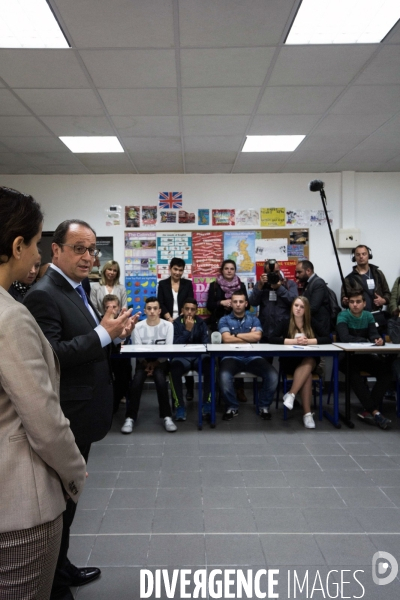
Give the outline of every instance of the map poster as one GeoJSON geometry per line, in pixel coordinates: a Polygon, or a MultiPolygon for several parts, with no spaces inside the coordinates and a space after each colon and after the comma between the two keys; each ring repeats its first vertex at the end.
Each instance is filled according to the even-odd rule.
{"type": "Polygon", "coordinates": [[[219,274],[220,267],[223,260],[223,232],[214,231],[209,231],[205,232],[193,232],[192,236],[193,260],[193,268],[192,266],[193,277],[199,276],[214,277],[219,274]]]}
{"type": "Polygon", "coordinates": [[[139,228],[140,226],[140,206],[125,206],[125,226],[129,228],[139,228]]]}
{"type": "Polygon", "coordinates": [[[140,311],[142,312],[141,319],[145,317],[144,313],[145,299],[151,296],[156,296],[156,290],[157,282],[156,277],[147,277],[139,276],[137,277],[125,277],[125,285],[127,292],[127,299],[128,307],[133,307],[133,313],[140,311]]]}
{"type": "MultiPolygon", "coordinates": [[[[279,266],[285,278],[286,279],[290,279],[294,281],[296,280],[295,275],[295,270],[297,262],[296,260],[291,260],[287,261],[279,261],[279,266]]],[[[256,261],[256,281],[260,281],[259,280],[264,271],[264,262],[256,261]]]]}
{"type": "Polygon", "coordinates": [[[210,223],[210,213],[209,209],[198,209],[198,225],[203,226],[208,226],[210,223]]]}
{"type": "Polygon", "coordinates": [[[193,278],[193,282],[194,296],[198,303],[198,312],[197,314],[201,317],[207,317],[210,313],[206,310],[206,305],[208,297],[208,294],[210,283],[214,281],[216,277],[198,276],[193,278]]]}
{"type": "Polygon", "coordinates": [[[284,227],[286,223],[285,224],[285,219],[286,215],[284,207],[279,208],[261,208],[261,227],[284,227]]]}
{"type": "Polygon", "coordinates": [[[212,209],[212,226],[235,226],[235,209],[212,209]]]}
{"type": "Polygon", "coordinates": [[[172,258],[176,257],[181,258],[188,264],[192,264],[192,232],[186,232],[178,233],[172,232],[166,233],[159,233],[157,237],[157,260],[159,265],[165,265],[169,264],[172,258]]]}
{"type": "Polygon", "coordinates": [[[238,275],[253,275],[255,271],[255,233],[252,231],[230,231],[228,232],[224,232],[224,258],[234,260],[236,263],[238,275]]]}

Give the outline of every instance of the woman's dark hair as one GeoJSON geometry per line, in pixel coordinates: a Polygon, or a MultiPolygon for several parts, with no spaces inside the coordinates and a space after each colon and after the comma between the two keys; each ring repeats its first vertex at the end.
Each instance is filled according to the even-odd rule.
{"type": "Polygon", "coordinates": [[[225,265],[230,263],[234,265],[235,271],[236,273],[237,266],[235,261],[231,259],[225,259],[222,263],[220,269],[221,275],[225,266],[225,265]]]}
{"type": "Polygon", "coordinates": [[[0,232],[0,262],[8,262],[12,255],[13,250],[12,247],[14,241],[18,236],[22,236],[25,244],[29,244],[34,236],[38,234],[40,226],[43,221],[43,214],[39,205],[31,195],[24,194],[16,190],[5,187],[0,187],[0,221],[1,225],[0,232]]]}

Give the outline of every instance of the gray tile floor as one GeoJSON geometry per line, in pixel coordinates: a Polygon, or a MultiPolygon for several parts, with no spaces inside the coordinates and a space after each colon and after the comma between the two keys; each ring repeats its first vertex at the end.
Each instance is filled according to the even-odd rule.
{"type": "MultiPolygon", "coordinates": [[[[207,576],[214,569],[253,570],[278,569],[278,585],[274,590],[282,598],[364,597],[368,600],[399,598],[400,578],[385,586],[372,583],[371,558],[377,550],[389,552],[400,560],[400,425],[395,417],[394,402],[385,402],[385,415],[394,419],[391,431],[382,431],[356,421],[356,429],[336,429],[325,420],[312,431],[303,428],[300,408],[294,410],[285,422],[281,410],[274,410],[272,422],[264,422],[257,417],[250,402],[240,407],[240,416],[229,423],[222,422],[219,414],[215,430],[206,426],[199,432],[196,426],[197,402],[188,404],[188,421],[179,424],[177,433],[166,434],[159,419],[155,393],[147,390],[143,397],[140,418],[131,436],[119,433],[124,416],[123,405],[115,417],[112,429],[105,439],[92,447],[88,466],[89,478],[78,508],[72,531],[70,558],[78,565],[94,565],[103,568],[100,580],[74,591],[77,600],[131,600],[140,597],[140,569],[166,569],[171,577],[174,569],[206,569],[207,576]],[[294,595],[293,580],[306,585],[294,595]]],[[[267,593],[267,576],[262,576],[260,585],[267,593]]],[[[183,598],[178,587],[172,598],[183,598]]],[[[168,597],[162,585],[160,598],[168,597]]],[[[258,597],[254,590],[244,597],[258,597]]]]}

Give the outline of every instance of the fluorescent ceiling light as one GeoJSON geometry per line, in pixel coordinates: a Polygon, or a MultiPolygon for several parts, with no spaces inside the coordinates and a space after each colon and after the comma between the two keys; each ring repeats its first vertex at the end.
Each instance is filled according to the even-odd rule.
{"type": "Polygon", "coordinates": [[[400,18],[400,0],[303,0],[286,40],[286,44],[342,44],[365,43],[378,43],[386,36],[400,18]]]}
{"type": "Polygon", "coordinates": [[[70,47],[55,17],[46,0],[0,0],[0,47],[5,48],[68,48],[70,47]]]}
{"type": "Polygon", "coordinates": [[[114,136],[63,136],[59,138],[73,153],[123,153],[124,151],[118,139],[114,136]]]}
{"type": "Polygon", "coordinates": [[[242,149],[242,152],[285,152],[294,151],[303,140],[306,135],[260,135],[258,136],[247,136],[245,143],[242,149]]]}

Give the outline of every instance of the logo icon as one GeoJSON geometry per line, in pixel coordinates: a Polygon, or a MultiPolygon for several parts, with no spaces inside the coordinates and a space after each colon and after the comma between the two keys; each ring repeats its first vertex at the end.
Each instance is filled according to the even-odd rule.
{"type": "Polygon", "coordinates": [[[377,585],[386,585],[392,582],[396,577],[398,573],[398,562],[392,554],[382,551],[378,551],[373,555],[372,562],[372,576],[373,582],[377,585]]]}

